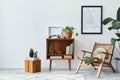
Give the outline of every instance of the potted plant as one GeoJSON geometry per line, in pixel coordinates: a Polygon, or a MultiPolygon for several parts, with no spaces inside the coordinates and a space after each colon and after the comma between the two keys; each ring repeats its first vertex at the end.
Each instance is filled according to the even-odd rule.
{"type": "Polygon", "coordinates": [[[54,45],[50,45],[49,48],[50,54],[54,54],[55,52],[55,50],[54,45]]]}
{"type": "MultiPolygon", "coordinates": [[[[117,41],[118,45],[118,49],[116,46],[116,49],[118,52],[120,56],[120,31],[119,33],[120,29],[120,6],[117,11],[116,18],[117,19],[114,19],[110,17],[106,18],[103,20],[103,24],[105,25],[109,23],[111,23],[111,26],[107,28],[109,29],[107,30],[111,30],[109,31],[114,30],[116,31],[115,34],[117,37],[118,38],[111,38],[111,42],[114,46],[115,45],[117,41]]],[[[116,59],[115,57],[117,65],[119,65],[119,66],[115,66],[117,67],[115,68],[120,67],[120,61],[120,57],[116,57],[116,59]]],[[[120,73],[120,68],[119,71],[120,73]]]]}
{"type": "MultiPolygon", "coordinates": [[[[73,33],[74,33],[75,29],[73,26],[67,26],[62,29],[62,33],[63,37],[67,38],[71,38],[73,33]]],[[[78,32],[76,32],[75,35],[78,36],[78,32]]]]}
{"type": "Polygon", "coordinates": [[[33,52],[35,51],[31,48],[30,47],[29,55],[32,59],[33,57],[36,58],[37,58],[37,55],[38,51],[33,52]]]}

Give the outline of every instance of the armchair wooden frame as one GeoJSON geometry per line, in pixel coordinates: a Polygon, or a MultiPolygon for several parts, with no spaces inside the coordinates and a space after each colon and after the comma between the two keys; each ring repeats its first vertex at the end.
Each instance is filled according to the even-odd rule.
{"type": "Polygon", "coordinates": [[[83,54],[82,55],[81,57],[78,57],[79,62],[76,70],[76,72],[77,74],[81,66],[85,66],[87,64],[83,64],[84,59],[83,61],[83,59],[87,53],[90,54],[92,55],[90,56],[92,56],[95,49],[99,48],[103,48],[107,50],[108,51],[103,53],[105,54],[102,54],[102,60],[97,61],[93,61],[91,64],[91,67],[95,69],[98,69],[97,76],[98,79],[100,76],[101,71],[103,66],[106,67],[110,67],[114,73],[115,71],[111,63],[113,55],[114,47],[114,45],[105,43],[99,43],[95,42],[94,45],[92,52],[87,51],[85,50],[81,50],[83,54]]]}

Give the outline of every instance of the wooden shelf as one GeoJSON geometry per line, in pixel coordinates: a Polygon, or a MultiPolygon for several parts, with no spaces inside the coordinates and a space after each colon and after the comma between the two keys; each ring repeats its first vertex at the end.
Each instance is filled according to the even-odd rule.
{"type": "Polygon", "coordinates": [[[48,58],[48,60],[74,60],[71,58],[48,58]]]}
{"type": "Polygon", "coordinates": [[[46,59],[49,59],[51,55],[52,56],[58,56],[71,55],[73,60],[74,58],[74,39],[72,38],[67,39],[63,38],[47,38],[46,41],[46,59]],[[71,44],[73,44],[72,50],[73,49],[71,54],[67,53],[69,54],[66,54],[66,46],[69,46],[71,44]],[[54,45],[55,50],[54,54],[50,54],[50,50],[49,49],[50,45],[54,45]],[[61,51],[61,53],[58,52],[61,51]]]}
{"type": "Polygon", "coordinates": [[[69,68],[71,71],[71,60],[74,60],[74,39],[72,38],[67,39],[63,38],[47,38],[46,41],[46,59],[51,61],[50,62],[49,70],[51,70],[52,60],[68,60],[69,68]],[[50,47],[52,44],[54,46],[54,50],[52,50],[51,52],[50,47]]]}
{"type": "Polygon", "coordinates": [[[74,54],[48,54],[48,56],[62,56],[67,55],[72,56],[74,54]]]}
{"type": "Polygon", "coordinates": [[[47,40],[74,40],[74,38],[68,38],[70,39],[62,38],[47,38],[47,40]]]}

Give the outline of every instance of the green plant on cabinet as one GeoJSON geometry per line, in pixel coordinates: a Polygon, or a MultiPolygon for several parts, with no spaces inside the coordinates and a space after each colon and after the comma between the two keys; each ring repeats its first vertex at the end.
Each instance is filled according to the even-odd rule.
{"type": "Polygon", "coordinates": [[[73,26],[67,26],[63,28],[62,31],[62,35],[66,38],[71,38],[72,36],[72,35],[74,32],[76,37],[77,35],[78,37],[78,32],[77,32],[75,34],[75,31],[76,27],[75,29],[73,26]]]}

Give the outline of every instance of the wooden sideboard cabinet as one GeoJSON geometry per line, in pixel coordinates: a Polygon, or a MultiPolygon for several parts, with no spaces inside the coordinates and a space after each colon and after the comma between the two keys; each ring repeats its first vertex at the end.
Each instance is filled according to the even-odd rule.
{"type": "Polygon", "coordinates": [[[74,58],[74,39],[72,38],[68,39],[62,38],[47,38],[46,41],[46,59],[49,60],[50,60],[49,70],[51,70],[52,62],[52,60],[68,60],[69,68],[71,71],[71,60],[75,59],[74,58]],[[50,46],[51,48],[51,44],[54,48],[54,50],[51,54],[50,46]]]}

